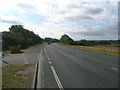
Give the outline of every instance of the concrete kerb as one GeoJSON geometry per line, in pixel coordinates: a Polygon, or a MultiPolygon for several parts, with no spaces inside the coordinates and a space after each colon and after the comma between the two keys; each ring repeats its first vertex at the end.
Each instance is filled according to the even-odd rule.
{"type": "Polygon", "coordinates": [[[41,48],[40,54],[38,56],[38,60],[35,65],[35,70],[33,80],[32,86],[32,90],[36,90],[37,86],[38,80],[37,81],[39,74],[38,76],[38,72],[41,70],[38,71],[38,70],[40,66],[39,67],[41,54],[42,49],[41,48]]]}
{"type": "Polygon", "coordinates": [[[36,88],[42,88],[42,83],[41,81],[42,77],[41,79],[42,71],[42,57],[41,59],[42,53],[42,48],[41,51],[39,58],[39,62],[38,71],[38,76],[36,88]]]}

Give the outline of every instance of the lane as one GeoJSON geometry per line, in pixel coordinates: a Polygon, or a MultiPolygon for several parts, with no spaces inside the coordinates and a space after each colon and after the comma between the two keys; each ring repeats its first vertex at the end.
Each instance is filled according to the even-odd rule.
{"type": "MultiPolygon", "coordinates": [[[[118,71],[113,69],[118,67],[118,63],[117,65],[118,60],[117,58],[100,54],[88,52],[80,50],[69,48],[57,45],[58,44],[52,44],[54,45],[49,45],[45,46],[44,55],[43,57],[46,58],[43,65],[44,65],[43,70],[45,72],[48,72],[52,74],[48,75],[48,77],[50,76],[53,78],[50,80],[55,82],[53,77],[52,76],[53,74],[50,72],[52,72],[50,68],[50,64],[52,64],[52,65],[56,71],[56,73],[58,76],[64,88],[111,88],[118,87],[118,71]],[[51,61],[51,63],[49,63],[48,56],[51,61]],[[47,52],[47,54],[45,57],[45,53],[47,52]],[[48,68],[49,66],[49,70],[48,68]]],[[[44,77],[43,81],[46,80],[44,77]]],[[[44,75],[49,74],[47,73],[44,75]]]]}
{"type": "Polygon", "coordinates": [[[42,76],[37,79],[40,79],[41,77],[41,82],[40,80],[41,83],[41,86],[39,87],[44,88],[58,88],[57,84],[55,80],[54,76],[52,72],[50,62],[49,64],[50,59],[47,54],[46,50],[43,48],[42,47],[42,51],[41,56],[39,62],[40,60],[41,68],[38,70],[42,72],[40,73],[41,75],[42,76]],[[48,58],[49,58],[49,59],[48,60],[48,58]]]}

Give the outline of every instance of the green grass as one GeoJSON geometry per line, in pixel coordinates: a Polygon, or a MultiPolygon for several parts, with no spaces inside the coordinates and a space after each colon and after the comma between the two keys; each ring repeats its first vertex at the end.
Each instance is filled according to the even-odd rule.
{"type": "Polygon", "coordinates": [[[14,65],[12,66],[6,66],[2,67],[2,87],[5,88],[29,88],[29,84],[31,87],[30,83],[31,85],[31,77],[30,79],[28,74],[31,74],[29,73],[25,74],[27,67],[31,66],[29,65],[14,65]]]}
{"type": "Polygon", "coordinates": [[[119,57],[120,56],[120,52],[117,52],[107,51],[94,49],[84,47],[83,45],[83,47],[71,45],[67,45],[61,44],[60,45],[67,47],[78,49],[82,50],[86,50],[87,51],[99,53],[112,56],[119,57]]]}

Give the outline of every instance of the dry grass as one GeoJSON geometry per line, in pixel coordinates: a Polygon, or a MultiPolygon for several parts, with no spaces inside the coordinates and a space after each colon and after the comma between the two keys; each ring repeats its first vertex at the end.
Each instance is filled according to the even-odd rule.
{"type": "Polygon", "coordinates": [[[120,52],[120,51],[119,51],[120,47],[114,46],[76,46],[76,47],[89,49],[98,50],[107,51],[114,52],[120,52]]]}
{"type": "Polygon", "coordinates": [[[34,65],[14,65],[12,66],[6,66],[2,68],[3,73],[1,74],[3,74],[2,83],[2,88],[5,88],[3,89],[8,88],[31,88],[33,78],[34,72],[34,65]]]}
{"type": "Polygon", "coordinates": [[[120,47],[114,46],[85,46],[71,45],[62,45],[64,46],[78,49],[89,51],[95,52],[99,53],[113,56],[118,56],[116,57],[120,56],[120,47]]]}

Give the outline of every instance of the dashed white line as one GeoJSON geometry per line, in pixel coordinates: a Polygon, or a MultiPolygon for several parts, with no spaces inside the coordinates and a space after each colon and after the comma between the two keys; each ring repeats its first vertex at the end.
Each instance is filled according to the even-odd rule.
{"type": "Polygon", "coordinates": [[[51,61],[49,61],[49,64],[51,64],[51,61]]]}
{"type": "MultiPolygon", "coordinates": [[[[53,66],[52,65],[50,66],[53,74],[55,78],[57,84],[60,90],[64,90],[59,78],[58,77],[58,76],[53,66]]],[[[50,65],[51,63],[51,61],[49,61],[50,60],[49,55],[48,57],[45,47],[44,50],[48,59],[48,60],[50,65]]]]}
{"type": "Polygon", "coordinates": [[[25,56],[24,57],[24,53],[23,52],[22,56],[25,63],[26,64],[28,64],[28,62],[25,56]]]}
{"type": "Polygon", "coordinates": [[[118,71],[118,69],[113,67],[112,68],[112,69],[118,71]]]}
{"type": "Polygon", "coordinates": [[[44,48],[45,53],[46,53],[46,49],[44,48]]]}
{"type": "Polygon", "coordinates": [[[60,90],[64,90],[62,85],[60,81],[56,72],[53,66],[50,66],[53,74],[57,83],[58,86],[60,90]]]}
{"type": "Polygon", "coordinates": [[[50,59],[51,58],[48,58],[48,62],[50,59]]]}

